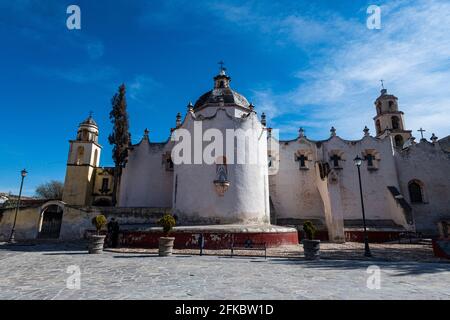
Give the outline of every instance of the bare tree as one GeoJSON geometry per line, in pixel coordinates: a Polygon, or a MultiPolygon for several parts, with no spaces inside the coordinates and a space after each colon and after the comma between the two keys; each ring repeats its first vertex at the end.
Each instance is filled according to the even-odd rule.
{"type": "Polygon", "coordinates": [[[62,199],[63,189],[63,183],[59,181],[53,180],[49,181],[51,182],[44,183],[38,186],[35,191],[36,195],[41,198],[45,199],[60,200],[62,199]]]}

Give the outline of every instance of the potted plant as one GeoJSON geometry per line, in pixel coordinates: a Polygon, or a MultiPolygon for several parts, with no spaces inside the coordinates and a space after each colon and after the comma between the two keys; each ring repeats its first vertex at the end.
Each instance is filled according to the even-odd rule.
{"type": "Polygon", "coordinates": [[[316,228],[311,221],[305,221],[303,225],[303,229],[306,236],[306,238],[302,240],[304,251],[305,259],[308,260],[316,260],[320,259],[320,240],[314,240],[314,237],[316,232],[316,228]]]}
{"type": "Polygon", "coordinates": [[[90,254],[98,254],[102,253],[104,245],[105,237],[107,236],[103,235],[100,235],[100,232],[103,227],[107,224],[107,220],[105,216],[103,215],[97,215],[92,219],[92,223],[95,227],[96,229],[96,233],[95,235],[91,235],[89,238],[88,250],[90,254]]]}
{"type": "Polygon", "coordinates": [[[169,237],[169,233],[171,232],[173,228],[176,224],[176,221],[172,215],[168,214],[165,214],[158,222],[158,224],[162,226],[164,236],[159,238],[159,256],[170,256],[172,253],[175,238],[173,237],[169,237]]]}

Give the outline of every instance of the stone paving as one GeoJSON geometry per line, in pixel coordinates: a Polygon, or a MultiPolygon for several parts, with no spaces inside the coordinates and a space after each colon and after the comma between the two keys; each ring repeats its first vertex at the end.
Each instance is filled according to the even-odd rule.
{"type": "Polygon", "coordinates": [[[82,244],[40,244],[31,246],[18,246],[0,245],[0,299],[284,299],[450,299],[450,264],[441,262],[376,261],[323,259],[315,262],[309,262],[300,258],[282,257],[270,258],[252,257],[202,256],[180,253],[170,257],[160,258],[155,253],[143,252],[121,252],[107,251],[100,255],[87,255],[82,244]],[[376,265],[381,269],[380,289],[367,289],[367,266],[376,265]],[[70,275],[67,268],[72,265],[79,266],[81,273],[81,289],[67,289],[67,280],[70,275]]]}

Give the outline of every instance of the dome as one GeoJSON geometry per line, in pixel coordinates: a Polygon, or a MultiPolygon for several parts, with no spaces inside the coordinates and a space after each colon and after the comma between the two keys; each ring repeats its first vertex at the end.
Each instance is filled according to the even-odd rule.
{"type": "Polygon", "coordinates": [[[97,124],[93,118],[92,115],[88,115],[90,116],[82,122],[81,122],[79,126],[93,126],[98,127],[97,124]]]}
{"type": "Polygon", "coordinates": [[[202,95],[196,102],[193,109],[198,109],[208,104],[216,104],[222,101],[226,104],[232,104],[237,105],[241,107],[248,108],[250,104],[245,97],[240,94],[229,88],[216,88],[202,95]]]}
{"type": "Polygon", "coordinates": [[[209,104],[218,104],[223,102],[226,105],[236,105],[245,108],[249,108],[250,105],[246,98],[240,94],[230,88],[229,84],[231,79],[225,72],[225,68],[222,67],[219,74],[214,77],[214,89],[205,93],[195,102],[194,106],[194,110],[199,109],[209,104]]]}

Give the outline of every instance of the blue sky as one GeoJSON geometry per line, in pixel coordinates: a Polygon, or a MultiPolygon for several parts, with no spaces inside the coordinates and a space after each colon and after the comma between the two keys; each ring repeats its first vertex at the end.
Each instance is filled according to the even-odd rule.
{"type": "Polygon", "coordinates": [[[166,141],[177,112],[185,113],[187,104],[211,88],[213,76],[217,73],[219,60],[224,60],[234,88],[254,103],[258,112],[267,112],[269,126],[280,129],[281,138],[295,138],[299,126],[303,126],[311,139],[326,139],[332,125],[336,127],[338,135],[348,139],[360,139],[365,124],[373,130],[373,101],[379,95],[380,79],[384,79],[388,90],[398,96],[400,107],[405,113],[406,127],[415,131],[424,126],[428,138],[433,131],[439,138],[449,134],[450,76],[450,7],[449,1],[277,1],[122,1],[66,1],[0,0],[0,85],[2,118],[0,148],[0,192],[17,192],[20,170],[25,167],[29,171],[24,192],[30,196],[38,184],[52,179],[63,180],[70,139],[74,138],[78,124],[92,111],[100,129],[100,142],[104,147],[101,160],[103,166],[112,165],[111,149],[106,140],[112,128],[108,118],[111,97],[123,81],[127,86],[132,141],[137,143],[147,127],[152,141],[166,141]],[[66,7],[75,3],[81,7],[81,30],[67,30],[66,25],[66,7]],[[381,5],[381,30],[366,29],[367,7],[372,4],[381,5]]]}

